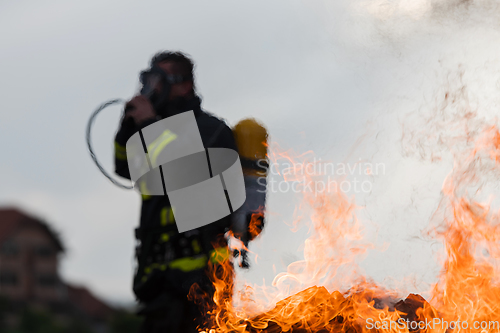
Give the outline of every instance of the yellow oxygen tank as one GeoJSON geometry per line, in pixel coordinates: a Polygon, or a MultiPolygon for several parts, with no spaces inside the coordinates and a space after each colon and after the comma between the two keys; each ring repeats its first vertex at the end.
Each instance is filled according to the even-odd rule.
{"type": "MultiPolygon", "coordinates": [[[[245,246],[248,246],[248,242],[259,235],[264,227],[265,206],[266,200],[267,178],[269,166],[267,155],[268,139],[268,134],[267,129],[263,125],[253,118],[248,118],[242,120],[234,126],[233,131],[239,154],[244,176],[246,195],[245,203],[233,214],[233,224],[232,228],[234,235],[242,241],[245,246]]],[[[242,250],[240,267],[249,267],[246,250],[242,250]]]]}
{"type": "Polygon", "coordinates": [[[263,176],[267,175],[268,162],[267,161],[268,133],[265,127],[253,118],[248,118],[242,120],[234,126],[233,131],[243,169],[244,175],[263,176]]]}

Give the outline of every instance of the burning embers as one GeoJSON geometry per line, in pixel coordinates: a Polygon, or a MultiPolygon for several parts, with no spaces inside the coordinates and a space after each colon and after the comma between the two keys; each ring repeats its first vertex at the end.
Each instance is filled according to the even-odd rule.
{"type": "MultiPolygon", "coordinates": [[[[265,314],[258,316],[249,322],[248,332],[285,332],[289,331],[298,332],[357,332],[386,330],[387,331],[410,331],[423,330],[431,324],[437,328],[438,317],[432,308],[421,296],[412,294],[408,296],[406,300],[388,304],[392,300],[375,298],[373,293],[357,292],[349,296],[343,295],[337,291],[330,294],[324,287],[311,287],[278,303],[275,309],[265,314]],[[295,323],[286,327],[273,320],[280,317],[280,313],[286,312],[288,307],[290,314],[302,312],[306,315],[291,321],[295,323]],[[373,313],[365,318],[359,315],[360,305],[366,308],[364,312],[370,308],[373,313]],[[375,312],[387,310],[385,316],[377,317],[375,312]]],[[[293,319],[288,316],[287,320],[293,319]]]]}
{"type": "MultiPolygon", "coordinates": [[[[492,209],[493,195],[489,200],[481,199],[488,190],[498,191],[500,176],[500,132],[497,124],[480,119],[467,102],[466,87],[460,86],[456,93],[446,92],[443,103],[414,131],[404,130],[403,147],[407,153],[415,153],[433,162],[450,155],[454,162],[453,169],[445,179],[440,202],[426,234],[443,242],[446,255],[438,281],[433,287],[428,302],[418,295],[411,294],[404,300],[398,300],[396,291],[387,291],[368,281],[358,271],[355,259],[374,246],[363,241],[362,228],[355,215],[355,207],[342,192],[326,193],[304,193],[304,199],[297,208],[298,219],[308,222],[312,234],[304,244],[304,260],[291,264],[286,272],[278,275],[273,282],[274,292],[264,289],[266,299],[276,305],[270,310],[266,303],[253,298],[251,293],[245,289],[238,294],[231,295],[232,271],[229,265],[213,276],[216,292],[205,331],[220,332],[424,332],[432,333],[459,332],[474,332],[481,333],[500,332],[500,288],[498,260],[500,256],[500,213],[492,209]]],[[[291,154],[274,150],[269,158],[294,160],[291,154]]]]}

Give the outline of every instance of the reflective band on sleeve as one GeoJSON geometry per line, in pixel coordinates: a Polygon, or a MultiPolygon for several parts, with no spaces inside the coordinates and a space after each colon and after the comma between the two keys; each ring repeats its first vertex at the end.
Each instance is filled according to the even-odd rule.
{"type": "Polygon", "coordinates": [[[115,157],[119,160],[127,160],[126,148],[115,141],[114,143],[115,153],[115,157]]]}

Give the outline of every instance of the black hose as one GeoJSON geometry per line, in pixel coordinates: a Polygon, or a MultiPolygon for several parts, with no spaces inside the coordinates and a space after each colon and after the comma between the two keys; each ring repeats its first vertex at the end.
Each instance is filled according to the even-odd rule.
{"type": "Polygon", "coordinates": [[[107,102],[99,106],[92,114],[88,122],[86,132],[86,139],[88,148],[92,159],[103,175],[111,181],[112,183],[121,188],[128,189],[132,189],[135,187],[122,184],[115,179],[109,174],[105,170],[98,161],[96,156],[93,150],[91,142],[91,129],[97,115],[103,110],[109,106],[115,104],[120,103],[124,103],[125,101],[121,99],[115,99],[107,102]]]}

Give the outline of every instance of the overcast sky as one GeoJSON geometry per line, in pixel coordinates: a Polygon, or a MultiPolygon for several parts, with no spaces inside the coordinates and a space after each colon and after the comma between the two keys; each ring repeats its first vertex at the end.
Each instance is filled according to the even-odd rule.
{"type": "MultiPolygon", "coordinates": [[[[430,166],[413,159],[403,159],[400,148],[401,126],[408,112],[424,111],[432,106],[449,76],[461,68],[466,73],[464,78],[481,105],[491,110],[498,105],[499,42],[498,11],[495,1],[471,2],[467,9],[455,1],[391,1],[387,0],[347,1],[294,0],[252,1],[217,0],[151,1],[26,1],[0,1],[0,103],[1,175],[0,204],[16,206],[49,222],[59,231],[68,250],[62,262],[62,277],[73,282],[86,284],[99,295],[116,302],[132,302],[131,282],[133,270],[133,229],[139,220],[140,198],[136,193],[119,189],[102,176],[89,157],[84,136],[88,117],[99,104],[114,98],[131,98],[138,88],[138,72],[146,68],[151,55],[160,50],[183,50],[196,61],[196,83],[206,109],[224,118],[231,126],[249,115],[258,118],[267,126],[273,141],[284,147],[302,151],[313,150],[318,157],[336,162],[367,160],[386,164],[385,173],[371,178],[373,191],[356,197],[364,208],[359,217],[367,220],[367,236],[379,245],[390,243],[386,251],[371,254],[365,264],[367,274],[380,282],[412,276],[416,284],[406,288],[423,291],[439,269],[434,258],[440,246],[418,238],[437,202],[440,186],[451,165],[430,166]]],[[[287,194],[271,193],[269,201],[272,214],[263,236],[252,246],[262,261],[240,277],[254,281],[270,283],[274,274],[272,265],[279,271],[293,261],[301,258],[300,247],[306,236],[306,228],[292,234],[285,222],[291,219],[294,201],[287,194]]],[[[108,109],[98,118],[94,130],[93,141],[97,155],[108,170],[112,170],[112,143],[121,110],[117,107],[108,109]]]]}

